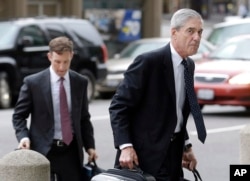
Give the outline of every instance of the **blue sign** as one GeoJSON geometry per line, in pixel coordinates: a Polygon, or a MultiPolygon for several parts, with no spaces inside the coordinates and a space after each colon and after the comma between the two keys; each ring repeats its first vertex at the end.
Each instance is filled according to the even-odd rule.
{"type": "Polygon", "coordinates": [[[137,10],[125,10],[125,13],[122,22],[120,30],[118,36],[118,41],[123,42],[128,42],[136,40],[141,38],[141,11],[137,10]]]}

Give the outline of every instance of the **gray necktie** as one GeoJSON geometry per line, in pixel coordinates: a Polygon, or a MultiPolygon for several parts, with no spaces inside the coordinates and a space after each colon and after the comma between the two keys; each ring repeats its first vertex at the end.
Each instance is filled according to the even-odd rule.
{"type": "Polygon", "coordinates": [[[197,97],[196,97],[193,85],[193,80],[191,75],[188,69],[187,62],[185,59],[181,62],[184,66],[184,76],[186,93],[192,114],[194,119],[197,131],[199,140],[203,143],[205,142],[206,136],[207,135],[205,126],[204,122],[200,108],[198,104],[197,97]]]}

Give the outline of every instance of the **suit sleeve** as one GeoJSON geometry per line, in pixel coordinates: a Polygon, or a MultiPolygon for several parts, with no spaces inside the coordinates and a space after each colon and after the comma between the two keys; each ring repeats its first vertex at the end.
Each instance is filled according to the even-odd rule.
{"type": "Polygon", "coordinates": [[[31,101],[31,97],[29,87],[29,83],[28,79],[24,79],[24,82],[19,93],[19,97],[15,107],[14,112],[12,117],[12,121],[15,132],[18,142],[23,138],[25,137],[29,137],[27,125],[27,119],[31,111],[31,107],[32,102],[31,101]]]}
{"type": "Polygon", "coordinates": [[[87,93],[87,83],[88,82],[84,81],[83,96],[82,102],[81,115],[81,131],[82,135],[83,145],[86,151],[87,150],[90,148],[95,148],[94,131],[93,126],[90,120],[90,116],[88,104],[87,93]]]}
{"type": "Polygon", "coordinates": [[[132,111],[133,113],[133,108],[140,102],[143,96],[143,89],[145,82],[146,76],[145,72],[147,67],[143,56],[138,56],[134,61],[129,67],[125,73],[124,78],[117,90],[111,102],[109,109],[110,115],[111,125],[113,132],[115,147],[118,148],[121,144],[131,143],[131,136],[129,130],[130,120],[131,122],[130,115],[132,111]]]}

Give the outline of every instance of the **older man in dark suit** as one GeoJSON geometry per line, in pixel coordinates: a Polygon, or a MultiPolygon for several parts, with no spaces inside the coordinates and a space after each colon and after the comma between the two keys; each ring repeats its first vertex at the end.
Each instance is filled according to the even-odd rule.
{"type": "Polygon", "coordinates": [[[124,79],[113,98],[109,109],[114,138],[115,147],[118,149],[116,162],[115,164],[124,167],[133,168],[134,164],[139,165],[143,171],[153,175],[159,181],[179,181],[182,176],[182,166],[192,170],[196,167],[197,161],[193,153],[186,128],[187,121],[190,111],[190,109],[195,119],[198,112],[197,128],[201,141],[205,142],[206,133],[203,120],[200,111],[197,107],[198,103],[194,98],[193,81],[185,82],[184,77],[186,76],[183,64],[187,65],[188,75],[193,78],[194,68],[194,62],[188,56],[195,54],[199,46],[203,28],[203,21],[200,15],[196,11],[189,9],[182,9],[175,12],[171,20],[171,41],[166,46],[151,52],[148,52],[138,56],[130,66],[124,75],[124,79]],[[188,99],[189,91],[186,91],[190,86],[192,90],[192,99],[188,99]],[[192,108],[195,104],[195,109],[192,108]]]}
{"type": "Polygon", "coordinates": [[[83,162],[83,146],[89,155],[89,160],[97,159],[92,125],[90,121],[90,115],[88,110],[87,89],[87,80],[76,72],[69,70],[70,65],[73,55],[73,45],[72,41],[65,37],[59,37],[52,40],[49,45],[50,50],[48,54],[48,58],[51,62],[51,66],[45,70],[27,77],[24,80],[23,86],[21,88],[18,100],[16,104],[13,116],[13,124],[16,132],[16,136],[19,142],[18,148],[23,149],[32,149],[46,156],[50,162],[51,166],[51,180],[57,179],[57,181],[78,181],[82,180],[82,172],[81,170],[83,162]],[[31,116],[30,128],[27,125],[27,118],[31,116]]]}

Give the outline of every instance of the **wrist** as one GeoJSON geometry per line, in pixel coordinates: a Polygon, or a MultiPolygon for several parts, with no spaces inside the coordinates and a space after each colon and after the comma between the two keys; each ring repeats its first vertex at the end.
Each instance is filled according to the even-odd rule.
{"type": "Polygon", "coordinates": [[[187,152],[192,148],[192,144],[190,143],[186,144],[184,147],[184,151],[187,152]]]}
{"type": "Polygon", "coordinates": [[[122,150],[125,148],[134,146],[130,143],[125,143],[127,144],[123,144],[119,146],[119,149],[122,150]]]}

